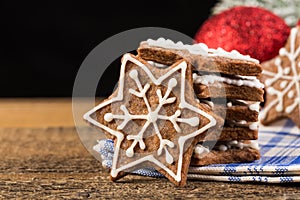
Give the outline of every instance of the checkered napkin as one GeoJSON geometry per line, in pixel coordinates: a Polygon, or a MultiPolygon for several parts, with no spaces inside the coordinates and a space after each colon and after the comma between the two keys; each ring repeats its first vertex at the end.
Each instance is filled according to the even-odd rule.
{"type": "MultiPolygon", "coordinates": [[[[261,159],[250,163],[221,164],[217,164],[200,167],[189,167],[188,179],[205,180],[239,182],[264,182],[275,183],[300,182],[300,130],[294,126],[292,122],[288,120],[284,120],[270,126],[260,126],[258,143],[259,141],[261,155],[261,159]]],[[[114,145],[112,140],[100,140],[97,145],[94,146],[94,149],[101,154],[102,161],[102,165],[107,168],[111,168],[114,149],[114,145]]],[[[156,177],[162,177],[164,176],[152,168],[142,168],[131,173],[147,176],[156,177]]]]}

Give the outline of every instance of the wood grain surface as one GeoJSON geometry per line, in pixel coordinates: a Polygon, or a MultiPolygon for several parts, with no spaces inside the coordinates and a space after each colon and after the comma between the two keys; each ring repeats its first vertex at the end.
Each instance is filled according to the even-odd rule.
{"type": "Polygon", "coordinates": [[[178,188],[168,181],[169,180],[130,175],[122,179],[118,183],[113,183],[108,180],[108,172],[102,169],[100,162],[93,157],[82,145],[75,128],[64,128],[55,127],[51,128],[0,128],[0,199],[97,199],[196,199],[300,199],[300,184],[265,184],[243,183],[210,182],[194,181],[189,180],[186,187],[178,188]]]}
{"type": "Polygon", "coordinates": [[[26,127],[30,128],[35,127],[45,127],[74,126],[74,123],[72,115],[72,98],[24,98],[16,99],[2,98],[0,101],[0,127],[26,127]]]}

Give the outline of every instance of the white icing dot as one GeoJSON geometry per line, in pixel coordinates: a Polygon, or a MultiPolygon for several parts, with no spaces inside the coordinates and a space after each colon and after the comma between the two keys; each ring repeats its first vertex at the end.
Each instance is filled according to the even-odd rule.
{"type": "MultiPolygon", "coordinates": [[[[159,42],[165,42],[165,39],[161,37],[156,41],[159,42]]],[[[153,40],[152,40],[153,42],[155,41],[153,40]]]]}
{"type": "Polygon", "coordinates": [[[113,114],[111,113],[106,113],[104,116],[104,120],[108,122],[111,122],[114,118],[113,119],[113,114]]]}
{"type": "Polygon", "coordinates": [[[280,64],[281,66],[281,59],[280,58],[276,58],[275,61],[275,65],[279,66],[280,64]]]}
{"type": "Polygon", "coordinates": [[[283,111],[283,107],[282,104],[279,103],[276,107],[277,108],[275,108],[277,112],[279,112],[283,111]]]}
{"type": "Polygon", "coordinates": [[[244,148],[244,144],[243,143],[239,141],[236,146],[237,147],[240,149],[243,149],[244,148]]]}
{"type": "Polygon", "coordinates": [[[284,56],[287,52],[285,48],[281,48],[279,51],[279,55],[282,56],[284,56]]]}
{"type": "Polygon", "coordinates": [[[281,81],[280,86],[280,88],[285,88],[286,87],[288,82],[286,80],[282,80],[284,81],[281,81]]]}
{"type": "Polygon", "coordinates": [[[168,83],[168,87],[170,88],[174,88],[177,84],[177,80],[175,78],[171,78],[168,83]]]}
{"type": "Polygon", "coordinates": [[[236,50],[233,50],[230,52],[234,55],[238,55],[240,53],[236,50]]]}
{"type": "Polygon", "coordinates": [[[227,107],[232,107],[232,102],[228,102],[227,105],[227,107]]]}
{"type": "Polygon", "coordinates": [[[257,102],[249,106],[249,109],[253,111],[259,112],[260,104],[260,102],[257,102]]]}
{"type": "Polygon", "coordinates": [[[268,89],[267,87],[267,92],[272,95],[273,95],[277,92],[276,91],[273,87],[269,87],[268,89]]]}
{"type": "Polygon", "coordinates": [[[200,155],[203,153],[208,153],[210,150],[207,148],[199,144],[197,144],[194,150],[194,153],[200,155]]]}
{"type": "Polygon", "coordinates": [[[204,43],[198,43],[197,45],[201,46],[201,47],[207,51],[208,51],[208,46],[204,43]]]}
{"type": "Polygon", "coordinates": [[[267,79],[265,82],[265,83],[266,86],[270,86],[272,84],[272,80],[271,79],[267,79]]]}
{"type": "Polygon", "coordinates": [[[138,78],[138,74],[137,70],[132,70],[131,72],[130,70],[129,76],[133,79],[137,79],[138,78]]]}
{"type": "Polygon", "coordinates": [[[234,141],[231,141],[227,144],[233,145],[237,145],[238,143],[238,141],[236,140],[232,140],[234,141]]]}
{"type": "Polygon", "coordinates": [[[188,122],[189,125],[194,126],[194,127],[199,125],[199,118],[197,117],[192,117],[194,118],[190,118],[188,122]]]}
{"type": "Polygon", "coordinates": [[[177,117],[181,115],[181,111],[179,110],[178,109],[175,113],[175,117],[176,115],[177,117]]]}
{"type": "Polygon", "coordinates": [[[284,68],[283,72],[286,76],[287,75],[290,73],[291,68],[287,67],[285,68],[284,68]]]}
{"type": "MultiPolygon", "coordinates": [[[[139,146],[143,151],[146,147],[146,146],[144,142],[139,142],[139,146]]],[[[142,139],[141,138],[141,140],[142,140],[142,139]]]]}
{"type": "Polygon", "coordinates": [[[249,127],[250,130],[257,130],[258,128],[258,122],[254,122],[250,124],[249,127]]]}
{"type": "Polygon", "coordinates": [[[225,145],[221,144],[219,147],[219,150],[222,151],[227,151],[228,149],[229,148],[225,145]]]}
{"type": "Polygon", "coordinates": [[[175,44],[179,47],[183,47],[184,43],[183,45],[183,42],[179,41],[175,44]]]}
{"type": "Polygon", "coordinates": [[[126,156],[129,157],[133,157],[134,153],[133,148],[128,148],[126,151],[126,156]]]}
{"type": "Polygon", "coordinates": [[[168,164],[172,164],[173,162],[173,158],[168,151],[164,151],[166,152],[166,161],[168,164]]]}
{"type": "Polygon", "coordinates": [[[240,121],[236,123],[243,125],[247,124],[247,121],[243,120],[240,121]]]}
{"type": "Polygon", "coordinates": [[[250,143],[251,142],[249,145],[249,147],[254,149],[259,150],[259,145],[257,141],[252,141],[251,139],[250,143]]]}
{"type": "MultiPolygon", "coordinates": [[[[237,84],[238,86],[242,86],[244,82],[245,81],[239,80],[238,80],[237,84]]],[[[249,82],[248,86],[250,87],[254,87],[254,84],[250,82],[249,82]]]]}
{"type": "Polygon", "coordinates": [[[288,92],[288,98],[293,98],[294,95],[294,91],[292,90],[288,92]]]}
{"type": "Polygon", "coordinates": [[[267,114],[268,113],[264,110],[262,110],[259,114],[258,118],[260,119],[258,120],[262,120],[266,118],[267,114]]]}
{"type": "Polygon", "coordinates": [[[166,45],[174,46],[175,44],[172,40],[168,39],[165,41],[166,45]]]}

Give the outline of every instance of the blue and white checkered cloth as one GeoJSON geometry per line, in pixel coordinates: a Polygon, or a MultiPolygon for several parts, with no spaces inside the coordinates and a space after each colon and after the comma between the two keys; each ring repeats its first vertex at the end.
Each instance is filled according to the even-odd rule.
{"type": "MultiPolygon", "coordinates": [[[[190,167],[188,177],[190,179],[219,181],[240,182],[264,182],[275,183],[300,182],[300,131],[290,120],[284,120],[270,126],[260,126],[259,133],[259,141],[261,155],[261,159],[250,163],[221,164],[217,164],[200,167],[190,167]]],[[[114,149],[114,145],[112,140],[100,140],[97,145],[94,146],[94,149],[101,154],[102,161],[102,165],[107,168],[111,168],[114,149]]],[[[144,168],[134,171],[133,173],[146,176],[157,177],[163,177],[163,175],[151,168],[144,168]]]]}

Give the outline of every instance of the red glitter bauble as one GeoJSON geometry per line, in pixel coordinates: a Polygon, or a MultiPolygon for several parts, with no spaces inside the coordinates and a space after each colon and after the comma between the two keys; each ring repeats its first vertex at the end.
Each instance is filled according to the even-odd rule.
{"type": "Polygon", "coordinates": [[[236,50],[243,54],[248,55],[261,61],[269,60],[277,55],[280,48],[284,46],[289,35],[290,28],[284,21],[284,20],[272,13],[262,8],[239,6],[225,11],[208,19],[198,31],[195,37],[195,41],[199,43],[204,43],[211,48],[216,48],[220,47],[228,51],[236,50]]]}

